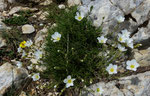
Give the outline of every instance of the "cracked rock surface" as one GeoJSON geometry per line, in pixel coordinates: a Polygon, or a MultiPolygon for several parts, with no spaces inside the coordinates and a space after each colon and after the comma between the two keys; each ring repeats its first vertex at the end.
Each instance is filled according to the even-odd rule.
{"type": "MultiPolygon", "coordinates": [[[[142,44],[142,52],[143,50],[147,51],[150,46],[150,7],[150,0],[82,0],[83,4],[83,5],[79,7],[79,10],[85,14],[87,14],[91,7],[92,5],[93,7],[93,9],[90,15],[90,17],[93,21],[93,25],[97,27],[99,27],[102,23],[103,21],[103,33],[106,34],[109,32],[115,32],[112,30],[118,26],[118,31],[114,31],[117,33],[124,29],[126,29],[130,32],[131,32],[133,40],[134,40],[134,44],[140,43],[142,44]],[[123,16],[125,17],[125,21],[122,23],[118,25],[117,26],[117,22],[116,17],[119,16],[123,16]],[[87,9],[89,10],[84,10],[87,9]]],[[[150,64],[150,55],[148,51],[147,54],[143,54],[143,56],[138,55],[138,57],[136,57],[138,51],[140,51],[141,49],[137,51],[135,51],[135,57],[137,61],[144,60],[140,63],[146,62],[145,63],[140,65],[149,66],[150,64]]]]}
{"type": "Polygon", "coordinates": [[[141,67],[147,66],[150,66],[150,46],[149,48],[141,50],[136,50],[134,56],[137,61],[137,63],[138,61],[141,67]]]}
{"type": "MultiPolygon", "coordinates": [[[[107,83],[103,82],[100,82],[90,86],[89,89],[95,90],[98,86],[102,86],[103,90],[104,88],[103,96],[150,96],[150,71],[147,72],[138,74],[139,75],[134,75],[126,77],[121,78],[117,81],[112,81],[107,83]]],[[[93,93],[88,93],[84,92],[82,96],[97,96],[93,93]]]]}
{"type": "Polygon", "coordinates": [[[1,66],[0,67],[0,96],[4,95],[5,94],[5,96],[9,96],[7,95],[6,94],[7,92],[12,90],[16,90],[14,91],[19,93],[19,89],[21,91],[20,87],[21,88],[26,84],[26,80],[28,80],[28,74],[27,70],[22,68],[18,68],[14,66],[13,67],[10,63],[6,63],[1,66]]]}
{"type": "Polygon", "coordinates": [[[7,6],[7,4],[5,4],[4,0],[0,0],[0,11],[4,10],[7,6]]]}

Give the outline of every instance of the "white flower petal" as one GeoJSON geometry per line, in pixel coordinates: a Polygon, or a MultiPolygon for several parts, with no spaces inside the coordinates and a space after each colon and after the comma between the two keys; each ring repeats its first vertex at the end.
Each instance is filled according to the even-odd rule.
{"type": "Polygon", "coordinates": [[[126,62],[127,66],[126,68],[129,70],[136,71],[139,66],[139,65],[134,58],[133,60],[129,60],[126,62]],[[132,66],[133,66],[133,67],[132,68],[132,66]]]}
{"type": "Polygon", "coordinates": [[[79,16],[79,12],[76,12],[76,15],[79,16]]]}
{"type": "Polygon", "coordinates": [[[52,36],[52,39],[57,39],[57,37],[54,33],[52,36]]]}
{"type": "Polygon", "coordinates": [[[124,36],[128,38],[129,38],[129,37],[131,33],[132,32],[130,32],[126,29],[125,29],[121,31],[124,36]]]}
{"type": "Polygon", "coordinates": [[[23,49],[22,58],[26,56],[27,54],[23,49]]]}
{"type": "Polygon", "coordinates": [[[28,40],[25,44],[28,48],[29,47],[33,44],[32,40],[28,40]]]}
{"type": "Polygon", "coordinates": [[[81,13],[81,17],[83,18],[84,17],[84,13],[82,11],[81,13]]]}
{"type": "Polygon", "coordinates": [[[51,36],[53,41],[54,42],[58,42],[60,40],[61,36],[62,35],[57,32],[56,32],[51,36]]]}
{"type": "Polygon", "coordinates": [[[72,79],[72,81],[75,81],[75,79],[72,79]]]}
{"type": "Polygon", "coordinates": [[[71,85],[67,83],[66,86],[66,88],[69,88],[71,85]]]}
{"type": "Polygon", "coordinates": [[[79,12],[76,12],[76,14],[75,19],[79,21],[81,21],[84,17],[84,15],[81,11],[80,15],[79,12]]]}
{"type": "Polygon", "coordinates": [[[66,79],[65,78],[63,82],[66,83],[67,83],[68,80],[66,79]]]}
{"type": "Polygon", "coordinates": [[[119,23],[120,23],[124,22],[125,18],[123,16],[119,16],[116,18],[119,23]]]}
{"type": "Polygon", "coordinates": [[[17,64],[16,64],[18,68],[21,68],[22,66],[22,62],[18,61],[17,60],[17,64]]]}
{"type": "Polygon", "coordinates": [[[17,50],[18,54],[19,53],[23,50],[22,49],[20,46],[17,50]]]}
{"type": "Polygon", "coordinates": [[[32,77],[34,82],[35,81],[36,81],[40,79],[40,77],[39,73],[34,74],[32,77]]]}
{"type": "Polygon", "coordinates": [[[117,65],[115,65],[109,64],[109,66],[107,66],[106,71],[110,74],[116,74],[117,72],[117,65]],[[111,70],[112,70],[112,71],[111,72],[111,70]]]}
{"type": "Polygon", "coordinates": [[[71,76],[69,74],[66,79],[63,80],[64,83],[66,83],[66,88],[67,88],[74,85],[73,82],[75,79],[71,79],[71,76]]]}
{"type": "Polygon", "coordinates": [[[71,78],[70,74],[68,77],[67,75],[67,79],[71,79],[71,78]]]}
{"type": "Polygon", "coordinates": [[[99,37],[97,37],[99,43],[106,43],[107,40],[108,39],[103,36],[99,37]]]}

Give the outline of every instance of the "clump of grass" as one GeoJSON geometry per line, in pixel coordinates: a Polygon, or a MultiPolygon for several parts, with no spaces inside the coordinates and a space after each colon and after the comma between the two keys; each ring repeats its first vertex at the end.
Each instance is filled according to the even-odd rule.
{"type": "Polygon", "coordinates": [[[17,52],[16,54],[18,46],[18,45],[23,39],[23,37],[21,33],[17,28],[13,27],[12,28],[11,30],[3,30],[2,34],[1,32],[3,38],[6,40],[7,46],[3,48],[2,49],[0,52],[0,53],[4,54],[1,56],[5,57],[8,57],[10,59],[16,58],[17,56],[17,52]]]}
{"type": "Polygon", "coordinates": [[[33,15],[30,10],[26,10],[28,11],[19,11],[18,14],[25,17],[29,17],[33,15]]]}
{"type": "Polygon", "coordinates": [[[3,22],[8,25],[12,25],[16,26],[23,25],[29,23],[28,20],[29,17],[32,16],[31,12],[29,11],[20,11],[17,13],[21,16],[15,16],[8,18],[4,19],[3,22]]]}
{"type": "Polygon", "coordinates": [[[5,30],[2,32],[2,36],[5,40],[6,39],[7,44],[13,44],[14,43],[17,47],[18,42],[22,41],[24,39],[20,37],[22,37],[22,33],[18,30],[19,29],[15,27],[11,27],[13,28],[9,30],[5,30]]]}
{"type": "Polygon", "coordinates": [[[5,55],[6,56],[13,58],[15,54],[14,53],[14,52],[8,49],[2,48],[1,47],[0,54],[2,54],[0,57],[2,61],[2,59],[5,55]],[[2,56],[2,57],[1,58],[1,56],[2,56]]]}
{"type": "Polygon", "coordinates": [[[55,20],[55,16],[58,16],[61,12],[62,10],[57,7],[59,6],[55,3],[53,3],[52,5],[51,3],[51,7],[50,5],[46,10],[49,14],[47,16],[47,20],[52,23],[53,23],[57,22],[55,20]]]}
{"type": "Polygon", "coordinates": [[[14,16],[10,18],[6,18],[5,20],[2,21],[6,24],[9,25],[20,25],[27,24],[28,23],[28,19],[26,17],[22,16],[14,16]]]}
{"type": "MultiPolygon", "coordinates": [[[[78,89],[82,88],[86,85],[87,86],[89,86],[93,81],[100,80],[100,78],[104,78],[109,76],[107,72],[106,71],[106,65],[107,67],[110,63],[114,63],[117,59],[118,61],[124,53],[122,53],[115,47],[110,44],[111,43],[102,44],[98,42],[97,37],[102,36],[102,27],[96,28],[93,26],[91,20],[86,17],[81,21],[76,20],[75,17],[77,11],[76,7],[68,11],[63,10],[57,15],[53,16],[57,25],[58,26],[54,28],[49,30],[48,33],[46,45],[45,50],[45,55],[43,59],[44,63],[47,68],[47,70],[42,74],[47,78],[51,78],[52,80],[52,86],[54,85],[58,85],[58,88],[62,89],[65,85],[64,86],[63,80],[69,75],[73,76],[72,77],[72,78],[76,78],[76,80],[74,84],[75,86],[68,89],[78,89]],[[53,42],[52,37],[52,36],[55,32],[59,32],[60,33],[62,37],[61,37],[60,41],[56,42],[53,42]]],[[[118,43],[117,38],[113,37],[109,34],[105,37],[112,40],[110,42],[114,41],[116,45],[118,43]]]]}

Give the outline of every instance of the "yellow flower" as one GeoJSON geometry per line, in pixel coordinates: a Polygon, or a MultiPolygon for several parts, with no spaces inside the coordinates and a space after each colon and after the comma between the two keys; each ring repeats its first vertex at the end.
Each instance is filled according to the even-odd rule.
{"type": "Polygon", "coordinates": [[[26,45],[26,41],[24,41],[20,43],[20,47],[23,48],[27,47],[26,46],[25,43],[26,45]]]}

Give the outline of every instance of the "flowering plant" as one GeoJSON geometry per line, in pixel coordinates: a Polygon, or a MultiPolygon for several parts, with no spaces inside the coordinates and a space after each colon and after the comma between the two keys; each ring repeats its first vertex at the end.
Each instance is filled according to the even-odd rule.
{"type": "MultiPolygon", "coordinates": [[[[116,36],[112,36],[111,33],[106,34],[108,35],[104,35],[102,31],[102,25],[98,28],[97,28],[93,26],[88,14],[83,14],[83,13],[76,10],[76,8],[71,9],[73,10],[63,11],[58,15],[55,16],[55,18],[57,26],[49,30],[47,38],[47,40],[45,48],[45,53],[43,57],[43,60],[44,64],[47,68],[47,70],[41,75],[47,78],[51,78],[52,80],[51,86],[52,85],[56,87],[54,88],[62,89],[61,93],[64,92],[64,89],[80,89],[90,85],[91,83],[99,81],[106,77],[109,78],[110,76],[108,75],[114,75],[118,73],[117,66],[117,61],[123,59],[123,60],[127,59],[125,55],[127,54],[125,53],[130,51],[126,49],[134,48],[133,45],[133,41],[130,37],[129,38],[130,34],[127,30],[124,30],[116,36]]],[[[103,90],[100,86],[96,91],[99,95],[102,94],[103,90]]],[[[130,68],[134,69],[132,64],[132,67],[127,61],[127,65],[131,67],[130,68]]],[[[121,20],[117,22],[121,23],[125,20],[120,17],[122,19],[121,20]]],[[[138,66],[134,65],[136,70],[138,66]]],[[[129,67],[126,68],[129,69],[129,67]]]]}

